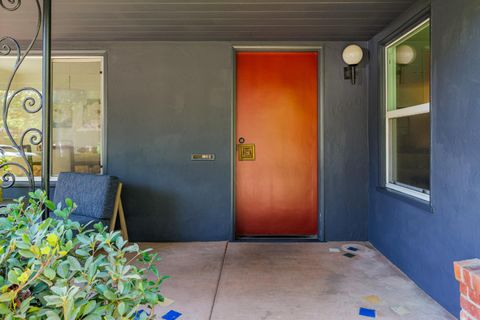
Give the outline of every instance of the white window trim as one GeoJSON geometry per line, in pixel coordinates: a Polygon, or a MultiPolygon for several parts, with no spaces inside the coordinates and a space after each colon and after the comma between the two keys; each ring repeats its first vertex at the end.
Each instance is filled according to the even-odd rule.
{"type": "MultiPolygon", "coordinates": [[[[384,107],[386,111],[385,115],[385,187],[405,194],[428,202],[430,201],[430,190],[422,190],[418,188],[404,184],[390,182],[392,163],[390,145],[391,138],[390,120],[404,117],[430,113],[431,105],[430,103],[421,104],[394,110],[388,112],[388,96],[389,92],[388,87],[388,82],[384,81],[385,94],[384,107]]],[[[385,54],[384,69],[385,75],[385,79],[388,79],[388,56],[386,53],[389,48],[399,43],[421,28],[425,27],[426,23],[430,23],[430,19],[427,19],[414,28],[391,43],[384,47],[385,54]]]]}
{"type": "Polygon", "coordinates": [[[427,113],[431,112],[430,111],[430,103],[424,103],[426,104],[422,104],[403,108],[391,111],[387,111],[386,115],[387,119],[393,119],[398,118],[415,115],[427,113]]]}
{"type": "Polygon", "coordinates": [[[401,185],[388,182],[387,181],[386,187],[395,191],[397,191],[408,195],[428,202],[430,201],[430,194],[414,190],[412,187],[405,187],[401,185]]]}
{"type": "Polygon", "coordinates": [[[385,152],[386,158],[386,175],[385,179],[386,187],[421,199],[426,201],[430,201],[430,195],[426,190],[422,192],[420,189],[411,186],[400,184],[391,183],[390,181],[392,164],[391,163],[391,156],[390,143],[391,139],[390,120],[404,117],[430,113],[430,103],[423,104],[390,111],[387,111],[385,120],[386,144],[385,152]]]}
{"type": "Polygon", "coordinates": [[[424,27],[428,24],[430,24],[430,18],[428,18],[426,19],[417,25],[409,31],[404,34],[398,38],[397,38],[392,42],[388,43],[385,48],[386,49],[399,43],[403,41],[411,35],[420,29],[424,27]]]}
{"type": "MultiPolygon", "coordinates": [[[[101,117],[100,122],[101,120],[102,127],[100,140],[100,149],[102,153],[100,157],[100,174],[104,174],[104,171],[106,155],[104,153],[106,152],[105,143],[105,108],[106,104],[105,85],[105,57],[102,55],[81,55],[83,54],[75,55],[64,55],[61,54],[57,55],[53,55],[51,59],[52,63],[54,62],[69,62],[73,60],[77,62],[86,62],[97,61],[101,63],[101,87],[100,96],[102,100],[101,117]]],[[[28,182],[28,178],[20,176],[21,177],[16,177],[16,182],[24,183],[28,182]]],[[[58,176],[54,176],[53,173],[50,178],[50,182],[55,182],[58,180],[58,176]]],[[[27,57],[30,59],[41,59],[42,57],[38,55],[32,55],[27,57]]],[[[42,178],[39,176],[34,176],[35,183],[40,183],[42,178]]],[[[1,56],[0,58],[7,59],[12,58],[7,56],[1,56]]]]}

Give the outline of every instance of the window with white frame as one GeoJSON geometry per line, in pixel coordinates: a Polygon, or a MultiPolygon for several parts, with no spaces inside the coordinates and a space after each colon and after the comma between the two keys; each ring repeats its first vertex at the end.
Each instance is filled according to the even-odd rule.
{"type": "MultiPolygon", "coordinates": [[[[104,98],[103,89],[103,56],[54,56],[52,60],[52,79],[53,95],[52,117],[51,174],[54,179],[61,172],[102,173],[103,127],[104,98]]],[[[26,91],[13,100],[9,112],[9,127],[14,139],[18,139],[27,127],[41,128],[41,112],[30,114],[24,111],[21,104],[32,92],[26,91]]],[[[41,75],[42,61],[40,56],[30,56],[25,59],[17,73],[10,88],[12,92],[20,88],[27,87],[41,88],[41,75]]],[[[41,151],[42,145],[34,145],[27,138],[24,147],[28,160],[31,164],[36,178],[41,175],[41,151]]],[[[5,86],[15,61],[14,57],[0,57],[0,103],[3,103],[5,86]]],[[[7,146],[12,145],[4,131],[0,127],[0,145],[7,146]]],[[[13,148],[10,153],[8,147],[4,147],[7,152],[6,156],[18,162],[19,156],[13,148]]],[[[15,172],[21,181],[24,174],[20,172],[15,172]]],[[[18,170],[12,166],[11,171],[18,170]]]]}
{"type": "Polygon", "coordinates": [[[428,201],[430,200],[430,145],[431,141],[430,126],[430,71],[431,59],[430,36],[430,20],[426,20],[395,39],[385,47],[385,73],[386,143],[385,157],[386,165],[386,187],[428,201]]]}

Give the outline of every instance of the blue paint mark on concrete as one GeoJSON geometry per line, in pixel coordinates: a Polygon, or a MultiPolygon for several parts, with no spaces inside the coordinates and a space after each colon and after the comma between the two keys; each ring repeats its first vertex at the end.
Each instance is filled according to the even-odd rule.
{"type": "Polygon", "coordinates": [[[166,314],[162,316],[162,319],[169,320],[174,320],[180,317],[182,314],[176,311],[172,310],[166,313],[166,314]]]}
{"type": "Polygon", "coordinates": [[[376,318],[376,310],[372,309],[364,308],[363,307],[359,309],[359,315],[372,318],[376,318]]]}

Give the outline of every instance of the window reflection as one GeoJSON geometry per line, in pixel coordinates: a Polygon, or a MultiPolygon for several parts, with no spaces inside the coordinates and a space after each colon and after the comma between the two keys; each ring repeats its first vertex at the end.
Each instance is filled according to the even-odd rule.
{"type": "Polygon", "coordinates": [[[395,141],[392,150],[392,157],[394,172],[392,172],[392,183],[398,183],[415,187],[422,190],[430,190],[430,118],[429,114],[419,114],[417,115],[392,119],[391,129],[395,132],[394,136],[395,141]]]}
{"type": "MultiPolygon", "coordinates": [[[[69,58],[53,58],[53,88],[52,125],[52,148],[51,152],[52,162],[51,172],[54,177],[63,171],[93,173],[101,173],[102,163],[102,123],[103,119],[102,66],[101,58],[69,58]]],[[[10,129],[14,138],[18,141],[25,129],[32,127],[41,128],[41,113],[29,114],[22,109],[22,101],[31,94],[25,92],[12,101],[8,122],[10,129]]],[[[16,76],[11,88],[11,92],[26,86],[37,88],[41,88],[41,58],[31,57],[26,59],[16,76]]],[[[28,161],[32,166],[35,176],[41,176],[41,152],[42,146],[31,144],[27,138],[24,146],[28,161]]],[[[11,57],[0,58],[0,103],[3,103],[4,88],[14,62],[11,57]]],[[[7,158],[18,162],[20,158],[15,149],[6,147],[7,158]]],[[[2,126],[0,130],[0,145],[11,145],[11,144],[2,126]]],[[[24,177],[23,173],[12,167],[8,169],[12,171],[19,177],[24,177]]]]}

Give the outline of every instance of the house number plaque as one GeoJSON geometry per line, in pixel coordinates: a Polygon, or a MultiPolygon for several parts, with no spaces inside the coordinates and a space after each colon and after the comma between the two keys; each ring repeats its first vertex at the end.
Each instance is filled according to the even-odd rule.
{"type": "Polygon", "coordinates": [[[255,144],[239,144],[237,145],[238,159],[240,161],[254,161],[255,159],[255,144]]]}
{"type": "Polygon", "coordinates": [[[194,161],[214,161],[215,159],[215,154],[205,154],[193,153],[191,156],[191,160],[194,161]]]}

